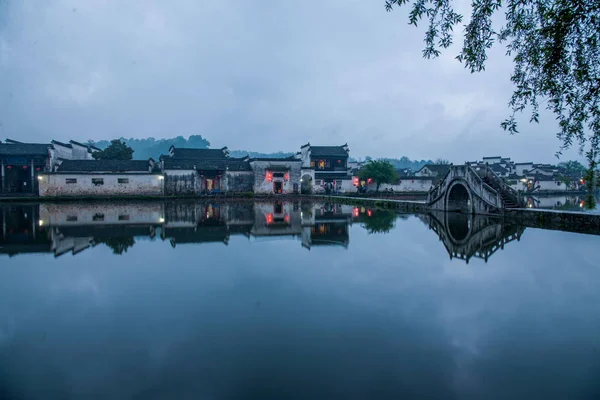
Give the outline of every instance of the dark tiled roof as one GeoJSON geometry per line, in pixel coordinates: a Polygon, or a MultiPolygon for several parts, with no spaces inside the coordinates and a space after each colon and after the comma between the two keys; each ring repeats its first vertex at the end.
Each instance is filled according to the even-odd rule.
{"type": "Polygon", "coordinates": [[[101,149],[97,147],[90,144],[85,144],[72,140],[70,140],[70,143],[75,145],[83,147],[87,147],[89,150],[96,151],[102,151],[101,149]]]}
{"type": "Polygon", "coordinates": [[[489,165],[489,169],[496,173],[501,173],[503,174],[508,172],[508,170],[500,165],[498,164],[491,164],[493,165],[489,165]]]}
{"type": "Polygon", "coordinates": [[[149,172],[149,162],[146,160],[62,160],[62,162],[58,167],[57,172],[149,172]]]}
{"type": "Polygon", "coordinates": [[[492,156],[490,157],[482,157],[483,160],[490,159],[495,159],[500,158],[500,159],[503,157],[499,156],[492,156]]]}
{"type": "Polygon", "coordinates": [[[49,144],[42,144],[20,143],[8,144],[0,144],[0,156],[21,156],[32,155],[49,156],[48,150],[51,145],[49,144]]]}
{"type": "Polygon", "coordinates": [[[180,159],[164,157],[163,159],[165,170],[173,169],[186,170],[190,170],[194,169],[199,170],[225,170],[227,169],[231,171],[252,171],[249,162],[244,159],[229,158],[217,159],[180,159]]]}
{"type": "Polygon", "coordinates": [[[260,158],[253,158],[249,159],[250,162],[255,161],[265,161],[294,162],[299,162],[303,161],[299,159],[294,156],[289,156],[291,157],[281,158],[268,158],[264,157],[260,158]]]}
{"type": "Polygon", "coordinates": [[[427,168],[431,171],[434,172],[438,173],[440,175],[445,175],[449,170],[451,166],[452,165],[446,164],[425,164],[419,171],[426,167],[427,168]]]}
{"type": "Polygon", "coordinates": [[[344,146],[310,146],[310,152],[311,156],[327,156],[344,157],[348,157],[348,152],[344,148],[344,146]]]}
{"type": "Polygon", "coordinates": [[[172,147],[173,158],[188,159],[223,159],[227,157],[222,149],[205,149],[183,148],[178,148],[172,147]]]}
{"type": "Polygon", "coordinates": [[[72,148],[72,146],[71,144],[67,144],[54,140],[51,141],[51,142],[54,146],[55,144],[57,145],[68,148],[72,148]]]}

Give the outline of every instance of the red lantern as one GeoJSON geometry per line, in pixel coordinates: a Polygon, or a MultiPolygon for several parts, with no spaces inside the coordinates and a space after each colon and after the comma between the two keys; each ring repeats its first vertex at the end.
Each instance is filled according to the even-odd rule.
{"type": "Polygon", "coordinates": [[[285,181],[289,181],[290,177],[289,173],[285,173],[284,178],[285,181]]]}
{"type": "Polygon", "coordinates": [[[12,169],[12,165],[11,167],[10,165],[6,167],[9,171],[10,170],[12,169]]]}
{"type": "Polygon", "coordinates": [[[29,168],[26,166],[21,167],[25,170],[26,170],[29,168]]]}
{"type": "Polygon", "coordinates": [[[353,185],[355,186],[359,186],[359,178],[357,177],[353,177],[353,185]]]}
{"type": "Polygon", "coordinates": [[[36,171],[40,172],[38,171],[41,171],[41,169],[42,168],[38,167],[37,166],[36,171]]]}
{"type": "Polygon", "coordinates": [[[266,174],[266,180],[269,182],[271,182],[273,178],[273,175],[271,171],[267,171],[266,174]]]}
{"type": "Polygon", "coordinates": [[[359,215],[359,209],[358,207],[354,207],[353,212],[354,217],[358,217],[359,215]]]}
{"type": "Polygon", "coordinates": [[[373,179],[372,178],[368,178],[367,180],[367,184],[371,184],[373,181],[373,179]]]}
{"type": "Polygon", "coordinates": [[[368,217],[371,217],[372,215],[372,210],[368,209],[367,212],[368,217]]]}
{"type": "Polygon", "coordinates": [[[273,215],[274,214],[270,213],[266,215],[266,221],[268,225],[272,224],[273,222],[273,215]]]}
{"type": "Polygon", "coordinates": [[[285,222],[289,224],[290,220],[290,218],[289,214],[286,214],[284,218],[285,222]]]}

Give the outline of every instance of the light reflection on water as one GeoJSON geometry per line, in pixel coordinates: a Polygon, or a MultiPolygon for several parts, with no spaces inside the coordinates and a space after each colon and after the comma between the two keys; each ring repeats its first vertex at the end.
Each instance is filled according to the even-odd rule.
{"type": "Polygon", "coordinates": [[[56,204],[3,207],[0,255],[0,277],[0,398],[422,398],[501,399],[512,398],[597,398],[600,393],[600,268],[597,261],[598,236],[531,229],[490,219],[440,213],[416,216],[349,206],[298,202],[216,204],[192,202],[56,204]]]}

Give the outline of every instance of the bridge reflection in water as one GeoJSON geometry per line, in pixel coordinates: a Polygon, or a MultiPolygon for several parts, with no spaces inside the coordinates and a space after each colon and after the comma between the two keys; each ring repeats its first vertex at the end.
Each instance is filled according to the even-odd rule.
{"type": "Polygon", "coordinates": [[[487,261],[497,250],[504,249],[505,245],[515,240],[519,241],[526,227],[512,223],[507,223],[493,217],[476,215],[470,215],[457,213],[431,212],[426,215],[420,215],[421,219],[437,234],[444,245],[451,259],[456,258],[464,260],[468,263],[473,256],[487,261]]]}
{"type": "MultiPolygon", "coordinates": [[[[80,203],[13,205],[0,207],[0,254],[14,255],[24,253],[50,253],[57,257],[67,253],[76,254],[86,249],[102,244],[108,246],[116,254],[123,254],[139,240],[162,240],[174,247],[190,244],[217,243],[228,245],[233,236],[244,237],[251,241],[258,241],[290,239],[299,241],[308,250],[316,246],[335,246],[349,248],[351,227],[354,223],[367,230],[368,234],[385,234],[394,229],[398,220],[409,218],[408,214],[398,214],[390,210],[380,210],[333,203],[315,203],[302,201],[238,202],[223,203],[188,201],[164,201],[166,202],[80,203]]],[[[494,218],[454,213],[433,212],[417,216],[439,236],[451,257],[468,261],[474,256],[485,260],[512,240],[519,239],[525,229],[520,226],[502,223],[494,218]]]]}

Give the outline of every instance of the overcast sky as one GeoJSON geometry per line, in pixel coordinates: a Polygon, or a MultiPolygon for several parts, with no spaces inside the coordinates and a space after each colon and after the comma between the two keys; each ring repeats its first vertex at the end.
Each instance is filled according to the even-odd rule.
{"type": "Polygon", "coordinates": [[[423,27],[407,26],[407,10],[401,9],[386,14],[383,0],[307,0],[303,1],[251,0],[82,0],[0,0],[0,136],[30,141],[107,139],[117,137],[169,137],[201,133],[213,146],[260,151],[297,151],[302,144],[349,144],[353,156],[429,158],[445,157],[456,163],[496,155],[508,156],[518,161],[556,162],[554,155],[560,144],[555,137],[557,126],[552,115],[544,113],[541,125],[522,124],[518,135],[510,136],[498,126],[509,113],[507,105],[512,89],[509,79],[512,66],[501,47],[492,53],[485,73],[472,75],[455,59],[456,49],[435,60],[421,59],[423,27]]]}

